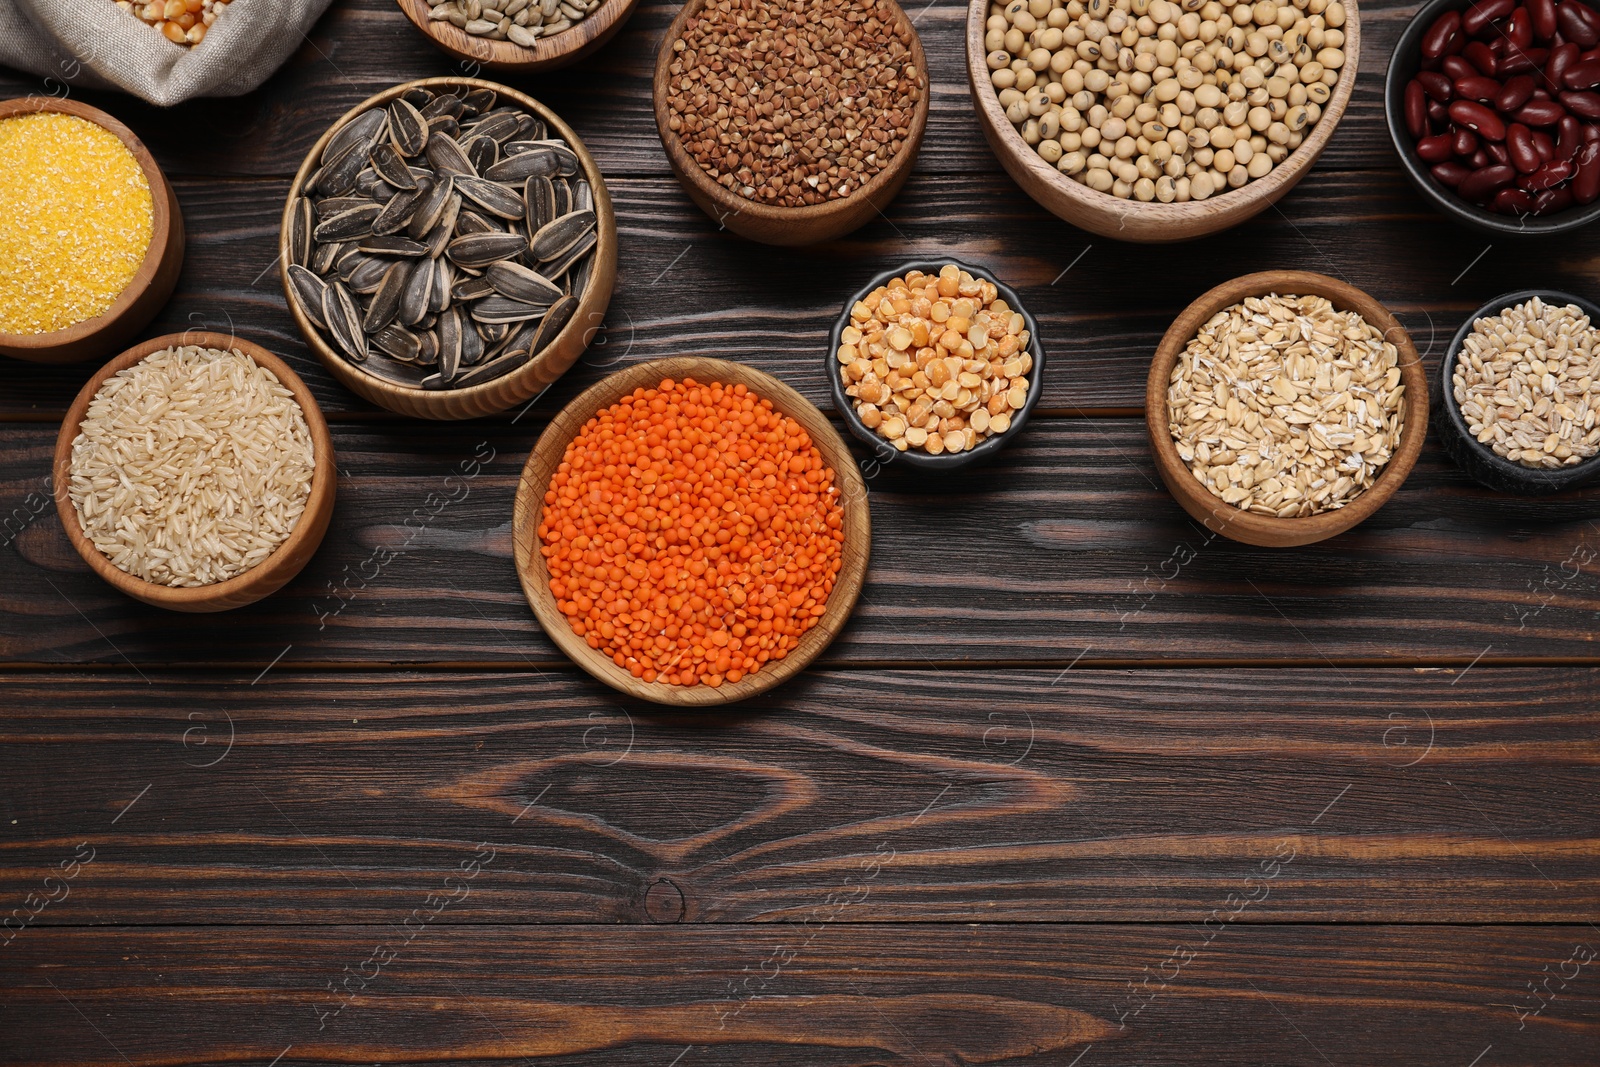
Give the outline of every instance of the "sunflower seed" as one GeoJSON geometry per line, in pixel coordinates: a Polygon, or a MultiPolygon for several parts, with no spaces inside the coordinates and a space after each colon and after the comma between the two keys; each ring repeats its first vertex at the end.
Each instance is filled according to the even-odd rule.
{"type": "Polygon", "coordinates": [[[457,236],[465,236],[484,233],[505,233],[502,223],[497,220],[492,221],[477,213],[469,210],[463,209],[458,218],[455,231],[457,236]]]}
{"type": "Polygon", "coordinates": [[[483,136],[491,138],[498,145],[502,145],[515,135],[518,125],[516,114],[508,109],[495,112],[485,116],[473,124],[468,131],[474,136],[483,136]]]}
{"type": "Polygon", "coordinates": [[[451,291],[452,299],[459,303],[468,303],[492,295],[495,291],[488,281],[486,277],[478,277],[464,276],[455,282],[451,291]]]}
{"type": "Polygon", "coordinates": [[[561,216],[540,228],[530,241],[531,254],[541,263],[556,259],[584,238],[598,224],[595,211],[576,211],[561,216]]]}
{"type": "Polygon", "coordinates": [[[358,246],[361,251],[373,255],[396,256],[409,258],[425,256],[428,251],[428,246],[418,241],[395,235],[388,236],[370,236],[362,238],[358,246]]]}
{"type": "Polygon", "coordinates": [[[461,194],[493,214],[505,219],[521,219],[525,213],[525,206],[520,196],[500,184],[473,176],[466,176],[458,179],[457,186],[461,194]]]}
{"type": "Polygon", "coordinates": [[[598,236],[596,231],[592,230],[566,252],[545,264],[541,264],[541,272],[546,277],[553,280],[559,278],[568,272],[574,263],[584,260],[597,244],[598,236]]]}
{"type": "Polygon", "coordinates": [[[390,199],[372,225],[372,233],[381,236],[397,234],[407,226],[415,213],[417,206],[433,184],[427,179],[421,179],[427,183],[409,191],[403,190],[398,192],[390,199]]]}
{"type": "Polygon", "coordinates": [[[381,205],[368,203],[333,216],[319,223],[313,231],[313,238],[320,242],[332,242],[349,240],[370,234],[373,221],[378,217],[382,209],[381,205]]]}
{"type": "Polygon", "coordinates": [[[409,264],[396,263],[391,265],[367,308],[361,324],[364,332],[369,334],[374,333],[390,325],[398,313],[402,296],[412,268],[409,264]]]}
{"type": "Polygon", "coordinates": [[[313,232],[315,224],[315,212],[309,198],[302,196],[296,199],[292,209],[289,233],[290,263],[304,267],[308,264],[313,247],[313,232]]]}
{"type": "Polygon", "coordinates": [[[580,301],[575,297],[569,295],[562,298],[553,304],[540,323],[538,333],[530,343],[530,351],[536,354],[552,343],[567,325],[579,307],[580,301]]]}
{"type": "Polygon", "coordinates": [[[333,282],[328,285],[323,306],[324,317],[335,341],[352,360],[359,363],[366,360],[368,352],[361,324],[361,316],[349,291],[341,283],[333,282]]]}
{"type": "Polygon", "coordinates": [[[419,325],[428,313],[433,299],[433,285],[437,275],[433,270],[411,270],[404,290],[398,315],[400,323],[407,325],[419,325]]]}
{"type": "Polygon", "coordinates": [[[394,360],[380,353],[370,353],[369,357],[362,362],[363,371],[381,379],[406,388],[420,388],[428,375],[425,369],[394,360]]]}
{"type": "Polygon", "coordinates": [[[333,270],[336,262],[353,244],[345,242],[333,242],[325,244],[319,244],[312,256],[311,269],[318,275],[325,276],[333,270]]]}
{"type": "Polygon", "coordinates": [[[519,322],[542,316],[548,311],[549,304],[532,304],[515,300],[502,296],[491,296],[473,304],[470,309],[471,317],[479,321],[493,323],[510,323],[519,322]]]}
{"type": "Polygon", "coordinates": [[[510,336],[514,328],[514,324],[508,323],[499,323],[495,324],[475,322],[475,330],[487,346],[498,346],[510,336]]]}
{"type": "Polygon", "coordinates": [[[376,291],[391,267],[395,265],[395,261],[374,256],[363,256],[361,260],[343,280],[352,291],[359,294],[372,294],[376,291]]]}
{"type": "Polygon", "coordinates": [[[321,329],[327,329],[327,323],[322,311],[328,285],[318,276],[299,264],[290,264],[287,274],[290,280],[297,305],[305,316],[321,329]]]}
{"type": "Polygon", "coordinates": [[[439,349],[438,334],[429,326],[417,334],[419,348],[416,362],[422,366],[433,366],[437,364],[439,349]]]}
{"type": "Polygon", "coordinates": [[[315,217],[319,222],[336,216],[350,210],[368,205],[371,201],[369,197],[354,195],[352,196],[330,197],[317,200],[315,210],[315,217]]]}
{"type": "Polygon", "coordinates": [[[573,194],[572,201],[573,209],[579,211],[587,211],[594,210],[595,204],[592,187],[586,179],[580,179],[573,184],[573,194]]]}
{"type": "Polygon", "coordinates": [[[319,161],[324,166],[344,155],[347,151],[358,150],[360,158],[365,158],[368,150],[379,138],[383,129],[386,116],[383,108],[372,108],[346,123],[327,142],[319,161]]]}
{"type": "Polygon", "coordinates": [[[314,192],[326,196],[344,196],[356,188],[357,179],[366,163],[366,153],[361,144],[351,144],[347,149],[323,166],[312,183],[314,192]]]}
{"type": "Polygon", "coordinates": [[[453,118],[459,116],[464,108],[462,97],[447,93],[436,97],[426,105],[422,107],[420,113],[424,119],[431,121],[436,118],[447,116],[453,118]]]}
{"type": "Polygon", "coordinates": [[[485,88],[474,88],[466,93],[463,99],[463,111],[476,115],[493,109],[498,99],[497,94],[492,90],[485,88]]]}
{"type": "Polygon", "coordinates": [[[548,177],[557,174],[560,169],[560,161],[553,146],[539,145],[532,150],[508,156],[482,172],[486,179],[501,182],[518,182],[535,176],[548,177]]]}
{"type": "Polygon", "coordinates": [[[369,162],[374,170],[384,181],[398,189],[411,190],[416,188],[417,182],[410,169],[394,146],[386,141],[373,146],[369,155],[369,162]]]}
{"type": "Polygon", "coordinates": [[[564,179],[558,177],[551,180],[553,181],[555,213],[557,217],[568,214],[574,211],[572,190],[570,184],[564,179]]]}
{"type": "Polygon", "coordinates": [[[426,107],[434,98],[436,94],[424,87],[417,87],[407,91],[401,98],[416,108],[426,107]]]}
{"type": "Polygon", "coordinates": [[[461,352],[460,363],[462,367],[469,367],[481,361],[486,351],[484,340],[477,330],[473,328],[467,328],[470,324],[463,320],[463,325],[461,337],[461,352]]]}
{"type": "Polygon", "coordinates": [[[391,103],[389,110],[389,125],[391,140],[396,150],[405,157],[414,157],[422,153],[428,140],[428,122],[409,100],[402,98],[391,103]]]}
{"type": "Polygon", "coordinates": [[[461,365],[463,325],[459,309],[452,308],[440,315],[437,331],[439,342],[438,364],[441,376],[447,381],[453,379],[459,371],[461,365]]]}
{"type": "Polygon", "coordinates": [[[499,232],[470,233],[456,238],[447,246],[446,254],[459,265],[480,268],[499,261],[512,258],[527,250],[528,242],[519,235],[499,232]]]}
{"type": "Polygon", "coordinates": [[[424,237],[423,242],[427,247],[427,253],[430,258],[437,259],[441,258],[452,237],[462,203],[461,198],[453,194],[446,203],[445,210],[431,231],[424,237]]]}
{"type": "Polygon", "coordinates": [[[375,258],[361,252],[358,245],[352,246],[352,250],[341,256],[334,265],[334,272],[347,286],[358,269],[366,263],[375,261],[375,258]]]}
{"type": "Polygon", "coordinates": [[[434,185],[426,197],[417,204],[415,212],[406,229],[406,234],[414,239],[420,239],[432,230],[444,213],[450,199],[455,193],[453,176],[446,175],[434,185]]]}
{"type": "Polygon", "coordinates": [[[525,184],[524,200],[526,204],[525,223],[530,233],[534,233],[556,218],[554,185],[548,176],[534,176],[529,178],[525,184]]]}
{"type": "Polygon", "coordinates": [[[446,136],[436,131],[430,136],[425,152],[426,157],[436,173],[462,176],[477,177],[478,173],[460,143],[451,136],[446,136]]]}
{"type": "Polygon", "coordinates": [[[402,362],[411,363],[418,363],[421,352],[421,342],[419,336],[399,325],[389,325],[378,331],[371,338],[372,345],[393,358],[402,362]]]}
{"type": "Polygon", "coordinates": [[[454,283],[454,271],[449,261],[442,256],[431,261],[431,269],[435,275],[429,308],[431,313],[443,313],[450,305],[452,301],[451,291],[454,283]]]}
{"type": "Polygon", "coordinates": [[[372,168],[368,167],[361,171],[357,178],[353,193],[368,200],[385,201],[396,191],[395,187],[382,180],[372,168]]]}
{"type": "Polygon", "coordinates": [[[496,164],[499,157],[499,146],[492,138],[478,135],[472,137],[463,144],[463,148],[476,173],[481,174],[496,164]]]}
{"type": "Polygon", "coordinates": [[[563,296],[561,288],[539,273],[519,264],[507,262],[495,262],[487,267],[485,275],[495,290],[505,297],[528,304],[548,305],[563,296]]]}

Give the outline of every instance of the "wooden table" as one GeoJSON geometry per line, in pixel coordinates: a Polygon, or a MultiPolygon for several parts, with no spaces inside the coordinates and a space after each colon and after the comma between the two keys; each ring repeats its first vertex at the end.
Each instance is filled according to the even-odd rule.
{"type": "MultiPolygon", "coordinates": [[[[1593,235],[1527,248],[1470,235],[1436,216],[1405,186],[1382,125],[1380,75],[1409,8],[1365,4],[1361,84],[1323,162],[1280,207],[1227,236],[1165,249],[1091,239],[1039,211],[997,168],[969,112],[957,1],[913,11],[933,66],[934,116],[914,177],[883,219],[829,248],[775,252],[718,231],[671,180],[649,113],[647,72],[674,5],[647,1],[618,40],[579,70],[518,82],[571,120],[602,165],[618,207],[623,269],[606,331],[582,363],[525,417],[435,426],[386,416],[341,390],[310,356],[287,316],[274,262],[281,200],[302,154],[335,116],[394,81],[453,71],[387,0],[338,0],[283,72],[252,96],[158,111],[115,96],[80,94],[129,122],[173,177],[191,233],[185,274],[156,331],[231,328],[278,351],[306,377],[332,421],[342,474],[332,532],[305,574],[269,602],[219,618],[166,615],[115,595],[74,557],[47,502],[48,460],[60,417],[90,368],[0,367],[0,917],[0,1062],[63,1065],[395,1063],[709,1065],[924,1064],[1600,1064],[1600,655],[1600,492],[1533,501],[1494,496],[1466,481],[1431,442],[1404,490],[1363,528],[1314,547],[1269,552],[1206,537],[1158,484],[1139,417],[1147,360],[1167,322],[1198,292],[1237,273],[1280,266],[1319,269],[1371,291],[1403,317],[1432,368],[1463,315],[1496,293],[1539,283],[1595,294],[1600,248],[1593,235]],[[826,407],[824,337],[841,298],[883,266],[944,253],[993,266],[1039,313],[1052,368],[1036,420],[993,468],[929,483],[884,470],[870,485],[877,544],[857,618],[808,674],[755,705],[693,715],[628,702],[572,669],[537,628],[511,568],[510,509],[518,470],[550,413],[614,366],[684,351],[731,357],[774,372],[826,407]],[[477,477],[445,481],[489,456],[477,477]]],[[[6,76],[4,95],[38,91],[38,81],[6,76]]]]}

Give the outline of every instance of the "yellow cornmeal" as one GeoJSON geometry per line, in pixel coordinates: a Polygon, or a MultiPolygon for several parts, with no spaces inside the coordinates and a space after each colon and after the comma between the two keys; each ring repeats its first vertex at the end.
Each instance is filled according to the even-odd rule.
{"type": "Polygon", "coordinates": [[[136,158],[112,132],[81,118],[56,112],[41,112],[0,120],[0,254],[0,332],[18,334],[49,333],[105,313],[137,273],[151,240],[153,225],[152,197],[146,177],[136,158]]]}

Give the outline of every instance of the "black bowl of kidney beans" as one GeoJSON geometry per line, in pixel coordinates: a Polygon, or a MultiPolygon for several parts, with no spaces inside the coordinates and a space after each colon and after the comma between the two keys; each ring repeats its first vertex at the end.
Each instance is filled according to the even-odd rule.
{"type": "Polygon", "coordinates": [[[1385,106],[1391,136],[1412,183],[1443,212],[1480,229],[1499,234],[1544,234],[1568,232],[1600,218],[1600,10],[1578,0],[1431,0],[1415,16],[1398,43],[1386,77],[1385,106]]]}

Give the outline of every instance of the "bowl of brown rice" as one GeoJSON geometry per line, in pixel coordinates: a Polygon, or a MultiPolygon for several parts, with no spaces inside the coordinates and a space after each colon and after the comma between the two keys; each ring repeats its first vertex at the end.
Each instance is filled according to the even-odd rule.
{"type": "Polygon", "coordinates": [[[55,498],[63,527],[80,556],[110,585],[145,603],[175,611],[216,612],[248,605],[280,589],[304,567],[326,534],[335,495],[336,463],[326,422],[306,385],[283,361],[252,342],[219,333],[191,331],[151,339],[115,357],[86,383],[63,421],[54,456],[55,498]]]}

